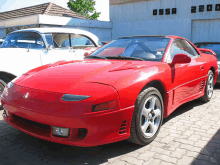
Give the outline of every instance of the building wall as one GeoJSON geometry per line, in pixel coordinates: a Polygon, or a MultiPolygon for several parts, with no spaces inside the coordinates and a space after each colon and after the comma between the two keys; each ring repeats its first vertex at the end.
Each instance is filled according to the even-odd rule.
{"type": "MultiPolygon", "coordinates": [[[[156,0],[146,1],[133,3],[129,3],[116,5],[110,5],[110,19],[113,23],[112,36],[112,40],[123,36],[140,35],[176,35],[184,37],[190,40],[192,39],[192,22],[196,20],[211,20],[220,19],[220,11],[215,11],[215,5],[220,4],[220,0],[156,0]],[[165,15],[165,12],[163,15],[159,15],[159,9],[168,9],[177,8],[177,13],[175,14],[165,15]],[[207,11],[206,8],[207,4],[212,4],[212,11],[207,11]],[[191,6],[196,6],[197,8],[196,13],[191,13],[191,6]],[[199,12],[199,5],[204,5],[204,12],[199,12]],[[157,15],[153,16],[153,10],[157,8],[157,15]]],[[[212,32],[219,33],[220,32],[216,30],[212,32]]]]}
{"type": "MultiPolygon", "coordinates": [[[[96,20],[82,19],[66,17],[62,17],[45,15],[35,15],[31,16],[13,19],[8,20],[0,21],[0,28],[3,27],[1,28],[7,29],[8,32],[11,32],[17,30],[29,28],[42,27],[63,27],[80,29],[89,31],[93,33],[98,36],[101,41],[110,41],[112,38],[112,23],[108,21],[100,21],[96,20]]],[[[2,30],[2,35],[6,35],[5,29],[3,32],[2,30]]],[[[0,38],[1,36],[1,30],[0,32],[0,38]]]]}

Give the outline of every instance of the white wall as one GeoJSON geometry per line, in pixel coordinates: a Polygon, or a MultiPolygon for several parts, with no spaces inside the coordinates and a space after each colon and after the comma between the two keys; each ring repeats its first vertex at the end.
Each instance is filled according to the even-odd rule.
{"type": "Polygon", "coordinates": [[[0,28],[0,39],[6,37],[6,29],[2,28],[0,28]]]}
{"type": "Polygon", "coordinates": [[[215,4],[219,4],[220,0],[152,0],[148,1],[142,2],[123,4],[119,5],[110,5],[110,20],[112,21],[113,25],[112,35],[112,39],[116,39],[123,36],[140,35],[176,35],[184,37],[190,40],[192,39],[191,31],[192,21],[200,19],[220,19],[220,11],[215,11],[215,4]],[[173,15],[172,14],[168,15],[159,15],[159,9],[165,9],[168,8],[177,8],[177,14],[173,15]],[[213,8],[212,11],[206,11],[206,5],[213,4],[213,8]],[[199,5],[205,5],[205,9],[204,12],[198,12],[199,5]],[[197,13],[191,13],[191,6],[197,6],[197,13]],[[158,9],[158,13],[157,16],[153,16],[153,9],[158,9]]]}

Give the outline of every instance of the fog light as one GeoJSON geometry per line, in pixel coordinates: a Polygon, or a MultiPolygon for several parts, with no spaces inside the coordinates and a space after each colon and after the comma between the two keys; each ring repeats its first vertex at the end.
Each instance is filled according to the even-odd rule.
{"type": "Polygon", "coordinates": [[[52,127],[53,131],[53,135],[55,136],[68,137],[69,135],[70,130],[69,132],[70,129],[68,128],[55,127],[54,126],[52,127]]]}

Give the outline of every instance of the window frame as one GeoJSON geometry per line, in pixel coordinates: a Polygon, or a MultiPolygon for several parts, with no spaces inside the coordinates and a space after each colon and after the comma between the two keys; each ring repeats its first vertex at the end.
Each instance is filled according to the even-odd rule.
{"type": "Polygon", "coordinates": [[[173,59],[171,59],[171,51],[170,53],[171,49],[171,48],[174,43],[175,42],[179,40],[181,41],[182,39],[185,43],[186,41],[186,45],[187,44],[194,50],[195,50],[195,51],[197,54],[195,57],[193,54],[193,57],[190,56],[191,59],[194,59],[200,57],[200,54],[197,50],[198,49],[195,49],[195,47],[185,39],[181,38],[177,38],[173,40],[168,51],[168,56],[166,58],[166,63],[172,63],[173,59]]]}

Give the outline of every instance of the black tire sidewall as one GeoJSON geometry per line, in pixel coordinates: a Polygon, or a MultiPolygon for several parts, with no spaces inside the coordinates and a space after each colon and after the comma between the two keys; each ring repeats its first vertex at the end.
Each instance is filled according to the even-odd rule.
{"type": "Polygon", "coordinates": [[[155,88],[151,87],[143,91],[144,92],[143,96],[140,100],[139,104],[137,106],[136,104],[135,112],[136,110],[135,119],[136,117],[135,123],[136,121],[135,126],[137,137],[142,144],[148,144],[154,140],[159,132],[161,126],[163,121],[163,109],[164,111],[163,104],[163,100],[161,95],[159,91],[155,88]],[[156,96],[160,102],[161,104],[161,119],[160,124],[157,131],[151,138],[146,138],[143,134],[140,125],[140,121],[141,111],[146,99],[150,96],[152,96],[152,95],[156,96]]]}

